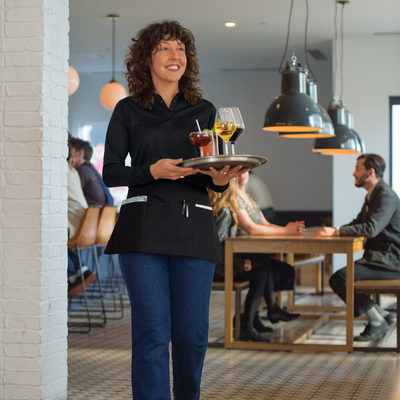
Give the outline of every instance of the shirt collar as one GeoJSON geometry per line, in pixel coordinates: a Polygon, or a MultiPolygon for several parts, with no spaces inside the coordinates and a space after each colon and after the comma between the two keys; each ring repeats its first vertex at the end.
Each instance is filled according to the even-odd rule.
{"type": "MultiPolygon", "coordinates": [[[[174,97],[170,105],[169,109],[172,110],[180,100],[182,98],[183,94],[180,90],[174,97]]],[[[165,106],[166,107],[165,103],[163,99],[160,95],[155,93],[154,95],[157,102],[165,106]]]]}
{"type": "Polygon", "coordinates": [[[374,190],[377,184],[376,184],[372,187],[371,187],[366,196],[366,199],[369,201],[374,190]]]}

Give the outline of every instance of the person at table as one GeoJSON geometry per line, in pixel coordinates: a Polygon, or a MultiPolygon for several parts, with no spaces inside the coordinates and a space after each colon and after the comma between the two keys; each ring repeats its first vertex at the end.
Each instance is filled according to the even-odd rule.
{"type": "Polygon", "coordinates": [[[174,398],[178,400],[199,400],[202,369],[208,343],[209,307],[215,263],[223,258],[206,189],[221,192],[226,191],[230,179],[238,176],[247,169],[226,166],[218,171],[211,167],[209,171],[176,166],[181,160],[198,157],[199,149],[191,144],[188,134],[196,129],[196,118],[203,129],[213,127],[216,111],[215,107],[204,99],[199,86],[199,67],[193,34],[177,22],[167,20],[151,24],[139,31],[135,37],[126,58],[128,88],[130,96],[120,101],[114,109],[106,135],[103,177],[106,186],[129,186],[128,197],[122,204],[118,220],[106,249],[107,254],[118,254],[131,305],[132,343],[132,387],[134,400],[170,399],[169,343],[172,349],[173,381],[174,398]],[[124,166],[128,152],[131,158],[131,166],[124,166]]]}
{"type": "MultiPolygon", "coordinates": [[[[400,279],[400,201],[398,196],[386,182],[382,179],[385,168],[385,161],[381,156],[374,154],[364,154],[358,157],[354,173],[356,187],[363,188],[368,192],[361,210],[357,217],[350,223],[339,228],[325,227],[314,235],[315,237],[338,236],[362,236],[366,238],[364,256],[354,264],[354,280],[383,280],[400,279]]],[[[364,331],[353,339],[357,341],[369,341],[380,336],[387,331],[394,320],[393,316],[378,305],[368,295],[360,294],[354,294],[354,316],[366,315],[368,323],[364,331]]],[[[337,271],[330,279],[330,287],[346,302],[346,267],[337,271]]]]}
{"type": "MultiPolygon", "coordinates": [[[[281,321],[290,321],[298,318],[301,314],[291,314],[281,309],[276,302],[275,291],[288,290],[293,290],[295,275],[293,267],[283,262],[271,258],[266,254],[240,253],[234,255],[234,278],[238,281],[250,280],[250,287],[245,301],[244,312],[240,317],[241,321],[240,341],[270,341],[259,334],[265,332],[272,332],[271,328],[265,326],[258,311],[260,303],[264,297],[268,310],[268,318],[272,324],[281,321]]],[[[214,216],[220,240],[226,237],[236,236],[236,230],[242,229],[239,215],[241,211],[239,204],[239,191],[236,179],[231,181],[228,191],[221,193],[209,192],[210,202],[213,208],[214,216]]],[[[296,235],[302,233],[304,227],[303,223],[294,223],[285,228],[275,226],[275,233],[296,235]]],[[[224,278],[224,263],[216,263],[216,275],[220,278],[224,278]]],[[[258,213],[262,215],[261,211],[255,202],[254,207],[258,207],[258,213]]],[[[268,234],[274,234],[273,226],[268,234]]],[[[247,175],[245,172],[239,179],[247,175]]]]}
{"type": "Polygon", "coordinates": [[[271,223],[273,222],[275,215],[275,211],[272,197],[269,190],[267,186],[263,180],[253,173],[253,171],[249,171],[249,179],[246,185],[246,193],[250,195],[258,204],[266,220],[271,223]]]}
{"type": "Polygon", "coordinates": [[[83,191],[86,199],[89,205],[98,205],[102,206],[109,205],[113,205],[114,201],[109,190],[105,185],[100,175],[95,168],[90,162],[93,153],[93,149],[89,142],[71,136],[68,141],[69,145],[70,154],[67,162],[78,171],[81,181],[83,191]]]}

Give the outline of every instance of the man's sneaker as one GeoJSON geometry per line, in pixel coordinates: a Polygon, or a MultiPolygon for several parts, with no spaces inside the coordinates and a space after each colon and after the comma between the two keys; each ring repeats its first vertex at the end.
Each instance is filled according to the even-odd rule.
{"type": "Polygon", "coordinates": [[[391,314],[390,313],[388,314],[384,317],[385,320],[389,326],[389,327],[393,326],[396,322],[396,318],[391,314]]]}
{"type": "Polygon", "coordinates": [[[368,323],[364,331],[359,335],[355,337],[354,336],[354,341],[370,341],[380,336],[389,330],[389,326],[385,319],[380,326],[374,326],[368,323]]]}
{"type": "MultiPolygon", "coordinates": [[[[68,283],[68,296],[70,297],[75,296],[79,294],[84,290],[83,286],[82,277],[80,276],[78,277],[77,277],[74,283],[68,283]]],[[[96,273],[92,271],[88,270],[83,274],[84,280],[84,284],[86,288],[95,278],[96,276],[96,273]]]]}

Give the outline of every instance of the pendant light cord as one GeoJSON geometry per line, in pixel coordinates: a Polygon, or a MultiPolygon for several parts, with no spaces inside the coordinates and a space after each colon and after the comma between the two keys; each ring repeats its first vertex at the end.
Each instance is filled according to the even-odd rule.
{"type": "Polygon", "coordinates": [[[344,61],[343,63],[344,57],[344,27],[343,29],[344,23],[343,24],[344,16],[344,11],[345,3],[342,3],[341,23],[341,78],[340,97],[343,102],[343,96],[344,78],[343,67],[344,61]]]}
{"type": "Polygon", "coordinates": [[[291,19],[293,8],[294,0],[291,0],[291,4],[289,16],[288,23],[288,28],[287,33],[286,44],[283,57],[278,70],[279,73],[282,72],[281,69],[283,63],[285,59],[289,41],[290,33],[290,29],[291,19]]]}
{"type": "Polygon", "coordinates": [[[306,0],[306,16],[305,35],[305,50],[306,66],[308,70],[312,75],[314,79],[314,80],[317,84],[317,79],[310,66],[308,60],[308,47],[307,43],[308,33],[308,29],[309,9],[309,4],[308,0],[306,0]]]}
{"type": "Polygon", "coordinates": [[[333,76],[332,87],[332,91],[334,98],[336,94],[336,88],[337,68],[337,4],[338,4],[335,0],[335,5],[334,24],[334,60],[335,58],[333,76]]]}
{"type": "Polygon", "coordinates": [[[115,81],[115,17],[113,17],[112,20],[112,81],[115,81]]]}

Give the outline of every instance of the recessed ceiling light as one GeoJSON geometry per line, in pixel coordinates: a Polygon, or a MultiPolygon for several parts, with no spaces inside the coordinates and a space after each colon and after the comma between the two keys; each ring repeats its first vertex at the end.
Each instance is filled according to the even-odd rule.
{"type": "Polygon", "coordinates": [[[235,27],[236,25],[236,23],[232,22],[226,22],[225,25],[227,27],[235,27]]]}

